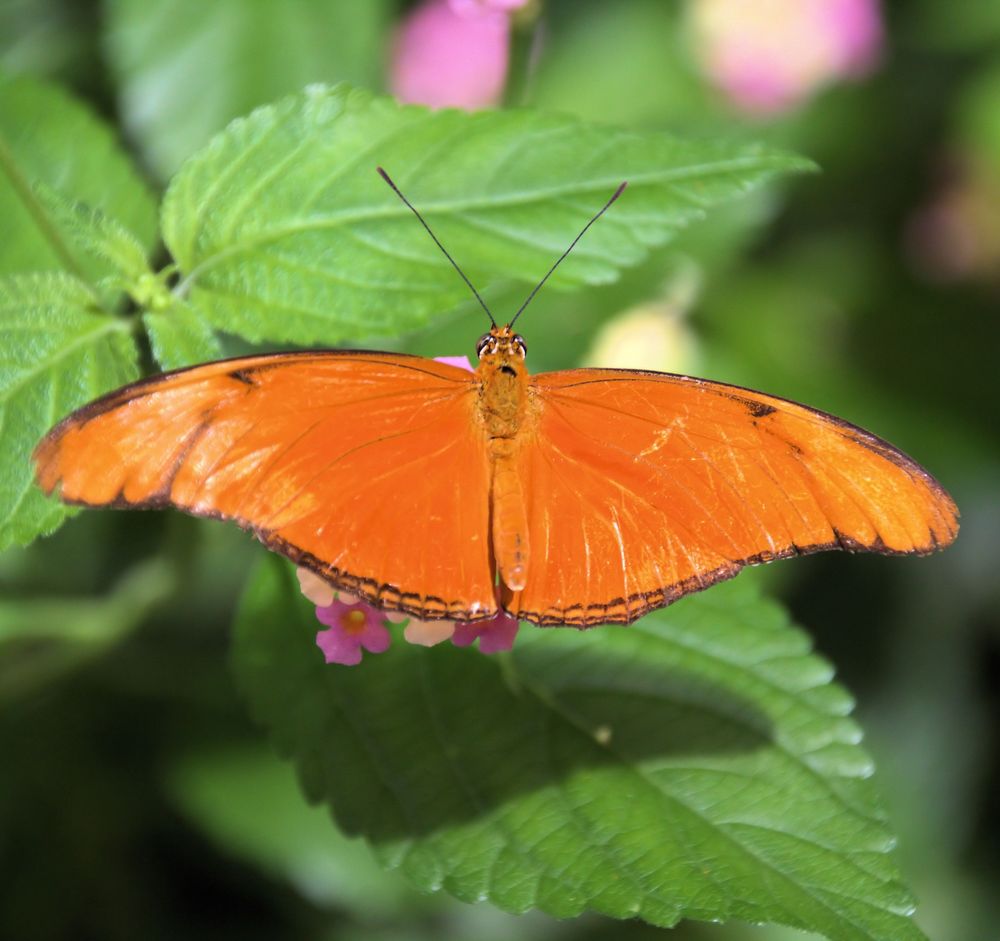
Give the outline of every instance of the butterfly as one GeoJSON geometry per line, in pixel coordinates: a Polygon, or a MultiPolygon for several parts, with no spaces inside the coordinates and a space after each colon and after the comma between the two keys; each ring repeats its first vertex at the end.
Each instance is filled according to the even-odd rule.
{"type": "MultiPolygon", "coordinates": [[[[829,549],[923,555],[955,540],[958,509],[940,484],[918,464],[884,440],[839,418],[789,400],[721,382],[642,370],[587,368],[529,375],[526,341],[512,326],[534,294],[589,227],[622,194],[623,184],[539,283],[508,325],[494,325],[477,343],[478,366],[473,373],[447,363],[399,353],[323,350],[245,356],[152,376],[101,397],[63,419],[42,439],[34,454],[39,486],[69,503],[92,507],[175,508],[196,516],[233,521],[268,547],[377,607],[421,618],[474,622],[495,617],[500,606],[519,619],[547,626],[625,623],[759,563],[829,549]]],[[[380,171],[472,287],[419,214],[380,167],[380,171]]]]}

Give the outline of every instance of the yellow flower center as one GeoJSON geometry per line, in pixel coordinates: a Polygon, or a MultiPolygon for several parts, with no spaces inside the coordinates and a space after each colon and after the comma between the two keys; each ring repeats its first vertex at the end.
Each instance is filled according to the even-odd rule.
{"type": "Polygon", "coordinates": [[[344,612],[341,616],[341,627],[347,632],[351,634],[358,634],[363,631],[366,623],[366,617],[363,611],[355,609],[344,612]]]}

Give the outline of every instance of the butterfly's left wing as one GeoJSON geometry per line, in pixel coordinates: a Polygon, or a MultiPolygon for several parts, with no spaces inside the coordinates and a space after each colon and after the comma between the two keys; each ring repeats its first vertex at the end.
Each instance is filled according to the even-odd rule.
{"type": "Polygon", "coordinates": [[[476,385],[472,374],[456,367],[402,354],[322,351],[248,357],[195,367],[143,380],[89,404],[60,422],[40,443],[35,454],[39,484],[49,493],[58,487],[62,500],[87,506],[174,507],[194,515],[231,520],[254,533],[261,541],[345,589],[381,606],[421,616],[476,620],[496,613],[488,534],[489,462],[480,423],[476,422],[476,385]]]}
{"type": "Polygon", "coordinates": [[[531,380],[531,427],[519,452],[519,472],[526,496],[531,563],[523,591],[507,594],[505,606],[519,617],[538,623],[628,623],[650,610],[736,574],[745,565],[832,548],[893,553],[926,553],[953,540],[957,532],[957,509],[945,491],[924,469],[886,442],[840,419],[786,400],[737,387],[681,376],[620,370],[582,369],[536,375],[531,380]]]}

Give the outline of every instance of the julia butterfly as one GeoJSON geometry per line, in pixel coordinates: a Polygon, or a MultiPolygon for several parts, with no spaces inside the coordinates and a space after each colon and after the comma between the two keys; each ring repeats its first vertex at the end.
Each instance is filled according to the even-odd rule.
{"type": "MultiPolygon", "coordinates": [[[[234,521],[271,549],[381,609],[425,618],[472,622],[494,618],[500,606],[517,618],[544,626],[625,623],[735,574],[747,565],[828,549],[922,555],[952,542],[958,530],[956,504],[927,471],[881,438],[834,416],[775,396],[706,379],[638,370],[578,369],[531,375],[526,368],[527,344],[512,326],[544,278],[508,325],[495,325],[477,342],[478,368],[472,373],[446,363],[398,353],[326,350],[249,356],[187,368],[141,380],[100,398],[63,419],[42,439],[35,452],[38,483],[67,502],[92,507],[147,508],[174,507],[192,515],[234,521]]],[[[621,194],[623,185],[569,247],[621,194]]]]}

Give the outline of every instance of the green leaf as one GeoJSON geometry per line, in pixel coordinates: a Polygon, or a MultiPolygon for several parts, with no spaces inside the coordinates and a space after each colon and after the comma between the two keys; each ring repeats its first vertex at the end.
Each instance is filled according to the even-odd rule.
{"type": "Polygon", "coordinates": [[[221,347],[211,328],[196,309],[175,298],[166,309],[148,311],[143,314],[143,321],[148,333],[154,357],[165,371],[220,358],[221,347]]]}
{"type": "Polygon", "coordinates": [[[255,717],[269,729],[279,749],[294,760],[309,798],[328,803],[344,831],[365,836],[385,866],[398,869],[424,890],[444,890],[466,901],[487,900],[511,912],[537,908],[565,918],[589,909],[669,927],[682,918],[782,923],[845,941],[899,941],[924,937],[909,917],[913,904],[890,855],[893,844],[871,781],[872,766],[850,714],[851,700],[782,611],[739,580],[694,596],[629,628],[600,628],[584,632],[523,627],[512,656],[493,658],[448,646],[427,650],[397,641],[389,652],[353,668],[326,665],[313,641],[318,625],[287,564],[270,558],[252,578],[238,619],[234,657],[237,675],[255,717]]]}
{"type": "MultiPolygon", "coordinates": [[[[710,206],[729,200],[778,173],[809,167],[801,158],[745,145],[682,141],[664,134],[618,131],[543,113],[429,111],[341,86],[331,89],[315,87],[235,122],[183,168],[169,188],[162,210],[163,235],[185,279],[181,284],[216,327],[251,338],[313,343],[396,333],[425,323],[430,316],[469,298],[467,289],[419,224],[375,172],[376,163],[385,166],[475,283],[485,288],[503,278],[536,283],[623,179],[630,189],[591,230],[553,276],[552,283],[566,287],[608,282],[710,206]]],[[[497,311],[498,321],[514,312],[497,311]]]]}
{"type": "Polygon", "coordinates": [[[128,321],[104,315],[94,309],[94,295],[89,287],[68,275],[53,273],[15,276],[0,281],[0,379],[0,432],[4,445],[0,460],[0,550],[13,543],[27,544],[37,536],[53,531],[71,510],[54,499],[45,497],[35,485],[31,453],[44,433],[71,410],[109,390],[138,377],[137,352],[128,321]]]}
{"type": "Polygon", "coordinates": [[[154,199],[108,127],[85,106],[56,86],[32,80],[0,78],[0,216],[4,221],[4,236],[0,243],[0,274],[59,269],[93,281],[114,271],[107,262],[89,258],[75,247],[73,240],[39,199],[33,185],[40,183],[110,215],[136,235],[144,249],[150,250],[156,239],[156,208],[154,199]]]}
{"type": "Polygon", "coordinates": [[[314,82],[346,80],[362,84],[377,82],[381,74],[386,25],[390,8],[387,0],[281,0],[211,0],[110,0],[106,3],[107,47],[118,78],[125,122],[163,178],[169,177],[186,158],[235,117],[314,82]]]}
{"type": "Polygon", "coordinates": [[[34,192],[40,205],[57,227],[74,246],[92,257],[102,259],[108,263],[114,271],[127,280],[138,280],[150,273],[145,249],[137,238],[116,220],[97,209],[70,199],[41,183],[35,183],[34,192]]]}

